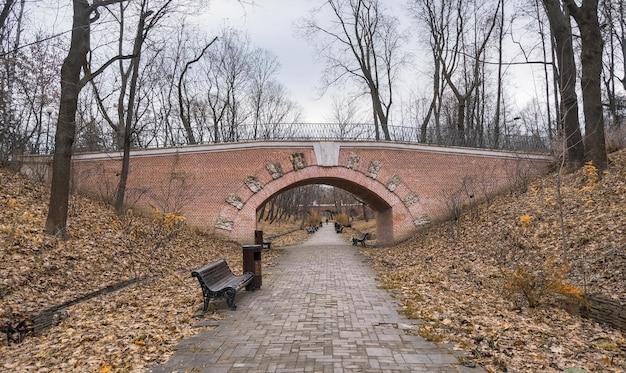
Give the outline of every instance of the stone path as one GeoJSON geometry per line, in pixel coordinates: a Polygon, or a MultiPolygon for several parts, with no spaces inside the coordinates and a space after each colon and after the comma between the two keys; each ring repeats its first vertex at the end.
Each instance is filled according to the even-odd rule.
{"type": "Polygon", "coordinates": [[[350,372],[485,372],[479,368],[472,369],[460,365],[453,351],[438,347],[420,337],[406,334],[404,330],[411,327],[411,322],[397,313],[398,304],[386,291],[378,288],[373,271],[354,247],[346,243],[343,235],[336,234],[332,225],[328,224],[312,235],[311,239],[299,246],[285,248],[277,266],[263,269],[263,286],[253,292],[242,291],[236,295],[237,311],[227,311],[225,303],[219,300],[217,306],[226,313],[227,319],[210,322],[217,328],[202,332],[181,342],[168,362],[152,369],[151,373],[174,372],[331,372],[335,373],[350,372]]]}

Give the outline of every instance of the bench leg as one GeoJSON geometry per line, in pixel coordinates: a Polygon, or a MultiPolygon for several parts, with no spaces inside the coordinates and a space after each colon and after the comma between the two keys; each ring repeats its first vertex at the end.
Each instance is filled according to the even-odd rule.
{"type": "Polygon", "coordinates": [[[206,295],[202,298],[204,298],[203,313],[206,313],[208,309],[208,305],[210,300],[210,297],[206,295]]]}
{"type": "Polygon", "coordinates": [[[234,303],[235,293],[236,295],[236,290],[234,289],[227,289],[224,291],[226,300],[228,307],[232,310],[236,310],[237,307],[236,306],[234,303]]]}

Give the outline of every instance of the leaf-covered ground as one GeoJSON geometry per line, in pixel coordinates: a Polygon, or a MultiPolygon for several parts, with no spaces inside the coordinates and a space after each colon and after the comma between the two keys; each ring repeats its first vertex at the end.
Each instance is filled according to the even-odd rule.
{"type": "MultiPolygon", "coordinates": [[[[198,281],[190,276],[190,270],[224,257],[236,274],[242,271],[241,247],[237,244],[187,228],[178,216],[156,213],[152,218],[130,215],[122,222],[105,206],[90,199],[72,196],[70,204],[69,230],[70,240],[58,240],[43,233],[48,201],[48,186],[34,183],[5,169],[0,170],[0,299],[0,326],[13,325],[38,313],[44,309],[61,304],[126,280],[150,278],[145,282],[71,306],[67,309],[69,316],[59,324],[36,336],[28,335],[21,343],[8,345],[4,335],[0,335],[0,371],[40,372],[51,371],[101,372],[114,371],[146,371],[147,367],[166,361],[179,341],[198,332],[194,325],[202,318],[220,318],[219,313],[203,316],[197,316],[202,307],[202,297],[198,281]]],[[[275,252],[264,252],[264,265],[270,265],[275,252]]]]}
{"type": "MultiPolygon", "coordinates": [[[[403,312],[420,324],[419,333],[429,339],[471,352],[466,365],[479,364],[491,371],[527,372],[554,371],[577,367],[596,372],[626,371],[626,344],[622,332],[567,313],[554,305],[553,290],[574,295],[580,289],[625,301],[626,153],[613,153],[611,170],[598,182],[590,182],[587,170],[563,177],[563,226],[560,222],[554,175],[530,183],[526,192],[500,196],[481,206],[469,206],[458,222],[438,225],[395,247],[365,249],[385,286],[406,305],[403,312]],[[525,279],[531,286],[527,296],[521,295],[525,279]],[[528,299],[536,299],[537,307],[528,308],[528,299]],[[561,225],[566,233],[564,250],[561,225]]],[[[69,240],[63,241],[43,235],[48,199],[48,188],[0,168],[0,326],[16,322],[47,308],[129,279],[147,277],[151,280],[68,307],[68,317],[39,335],[28,335],[22,343],[9,345],[2,339],[0,343],[0,371],[144,372],[149,367],[166,361],[179,341],[200,331],[193,326],[201,319],[219,318],[221,313],[199,316],[203,301],[197,281],[189,275],[190,270],[221,257],[227,260],[236,273],[241,271],[240,245],[186,228],[176,216],[158,214],[150,218],[130,215],[123,223],[104,205],[82,197],[71,197],[69,240]]],[[[273,247],[296,244],[309,237],[303,230],[273,238],[273,247]]],[[[374,221],[346,230],[346,239],[372,229],[374,221]]],[[[266,238],[294,228],[290,225],[262,227],[266,238]]],[[[263,265],[270,265],[278,250],[263,253],[263,265]]]]}
{"type": "Polygon", "coordinates": [[[576,173],[562,176],[561,198],[557,193],[558,175],[554,174],[531,182],[525,191],[500,196],[479,206],[468,206],[459,221],[440,224],[394,247],[370,249],[366,251],[377,269],[381,280],[404,304],[404,312],[410,317],[421,320],[418,333],[433,341],[444,343],[471,352],[467,365],[479,364],[494,372],[557,372],[578,367],[590,372],[626,372],[626,344],[623,332],[568,313],[556,306],[563,297],[577,303],[580,293],[597,294],[626,303],[626,151],[611,154],[611,168],[597,181],[593,169],[583,169],[576,173]]]}

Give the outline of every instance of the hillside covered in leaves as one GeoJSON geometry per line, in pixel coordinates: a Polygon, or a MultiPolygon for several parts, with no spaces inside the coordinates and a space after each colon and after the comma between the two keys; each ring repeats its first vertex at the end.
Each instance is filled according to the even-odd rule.
{"type": "Polygon", "coordinates": [[[572,372],[626,372],[626,343],[623,332],[568,313],[562,309],[570,305],[584,305],[584,294],[590,294],[626,303],[626,150],[610,154],[611,166],[602,176],[590,165],[574,173],[560,176],[555,173],[529,183],[524,190],[499,196],[478,206],[464,206],[465,211],[458,221],[437,225],[394,247],[367,250],[384,284],[403,302],[405,315],[421,320],[418,333],[430,340],[450,344],[455,348],[470,351],[469,366],[479,364],[494,372],[559,372],[568,369],[572,372]]]}

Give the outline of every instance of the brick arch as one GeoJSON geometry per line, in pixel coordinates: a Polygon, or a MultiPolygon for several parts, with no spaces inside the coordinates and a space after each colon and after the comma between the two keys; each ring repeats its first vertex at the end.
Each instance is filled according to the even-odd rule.
{"type": "MultiPolygon", "coordinates": [[[[240,200],[242,204],[240,210],[225,202],[221,210],[221,216],[233,222],[229,237],[239,242],[250,243],[254,241],[254,230],[256,226],[256,212],[258,207],[274,196],[293,188],[300,186],[314,184],[324,184],[338,187],[352,193],[367,202],[377,213],[377,228],[376,235],[379,243],[391,243],[407,229],[400,222],[413,220],[405,218],[413,215],[397,194],[393,193],[381,182],[366,175],[362,172],[353,170],[343,166],[325,167],[314,165],[292,172],[288,172],[281,177],[267,182],[263,185],[261,190],[254,193],[248,193],[248,199],[240,200]]],[[[248,186],[243,185],[239,188],[243,196],[248,186]]]]}

